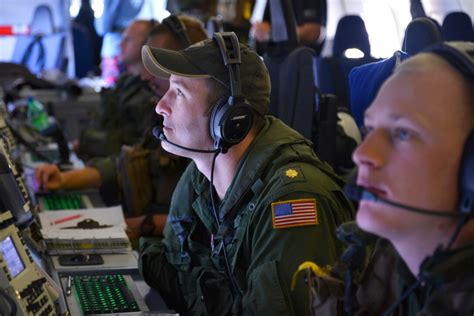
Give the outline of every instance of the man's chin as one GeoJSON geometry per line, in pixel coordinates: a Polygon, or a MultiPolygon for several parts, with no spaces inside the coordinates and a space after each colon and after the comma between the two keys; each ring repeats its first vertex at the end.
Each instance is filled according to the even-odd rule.
{"type": "Polygon", "coordinates": [[[176,152],[178,148],[177,148],[169,143],[165,141],[161,141],[161,147],[166,151],[170,153],[171,153],[175,154],[175,150],[176,152]]]}
{"type": "Polygon", "coordinates": [[[383,218],[379,218],[380,212],[379,214],[375,213],[368,209],[362,208],[357,211],[356,218],[356,222],[359,227],[360,228],[365,231],[379,236],[384,236],[384,231],[386,231],[388,227],[385,227],[383,218]]]}
{"type": "Polygon", "coordinates": [[[161,144],[162,148],[169,153],[179,156],[183,157],[190,158],[190,151],[180,148],[166,141],[162,141],[161,144]]]}

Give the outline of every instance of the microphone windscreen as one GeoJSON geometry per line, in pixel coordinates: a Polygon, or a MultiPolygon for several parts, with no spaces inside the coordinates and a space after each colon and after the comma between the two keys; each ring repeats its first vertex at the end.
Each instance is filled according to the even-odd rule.
{"type": "Polygon", "coordinates": [[[157,126],[152,129],[152,133],[154,137],[160,140],[165,140],[166,137],[165,136],[161,127],[159,126],[157,126]]]}
{"type": "Polygon", "coordinates": [[[352,184],[346,184],[344,187],[344,191],[350,199],[354,200],[355,201],[360,201],[362,198],[363,192],[365,191],[362,187],[352,184]]]}

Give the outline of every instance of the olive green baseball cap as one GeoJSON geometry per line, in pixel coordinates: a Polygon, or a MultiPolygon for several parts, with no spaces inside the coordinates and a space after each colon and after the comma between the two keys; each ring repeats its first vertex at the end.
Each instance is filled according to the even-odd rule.
{"type": "MultiPolygon", "coordinates": [[[[197,43],[181,51],[175,51],[151,47],[147,45],[142,46],[142,61],[146,69],[154,76],[164,78],[168,78],[173,75],[190,78],[213,78],[230,90],[230,82],[228,70],[224,64],[218,45],[213,39],[208,39],[197,43]]],[[[253,109],[262,115],[267,114],[270,100],[270,92],[271,86],[268,71],[261,58],[251,49],[246,45],[240,44],[241,61],[240,68],[241,88],[243,96],[250,104],[253,109]]]]}

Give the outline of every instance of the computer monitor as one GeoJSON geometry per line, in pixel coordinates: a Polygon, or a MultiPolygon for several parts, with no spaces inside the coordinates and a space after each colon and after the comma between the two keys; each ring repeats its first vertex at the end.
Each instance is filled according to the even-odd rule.
{"type": "Polygon", "coordinates": [[[0,315],[10,315],[15,309],[18,312],[13,315],[45,315],[52,316],[58,314],[55,302],[59,296],[58,287],[34,261],[29,250],[26,246],[26,243],[15,224],[15,220],[10,212],[7,211],[0,214],[0,293],[0,315]]]}
{"type": "Polygon", "coordinates": [[[15,225],[20,228],[25,228],[30,224],[33,218],[32,209],[32,204],[27,190],[23,180],[16,167],[5,144],[0,140],[0,213],[7,211],[11,212],[15,221],[15,225]]]}
{"type": "Polygon", "coordinates": [[[15,245],[13,241],[11,236],[7,236],[6,238],[0,241],[0,249],[3,259],[4,260],[9,273],[13,279],[26,268],[15,245]]]}

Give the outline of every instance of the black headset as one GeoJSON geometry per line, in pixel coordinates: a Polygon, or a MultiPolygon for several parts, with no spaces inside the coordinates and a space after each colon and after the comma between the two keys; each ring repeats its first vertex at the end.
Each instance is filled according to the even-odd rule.
{"type": "Polygon", "coordinates": [[[230,90],[231,94],[220,98],[214,105],[212,111],[210,119],[210,134],[214,141],[214,147],[220,149],[223,154],[232,146],[242,141],[248,133],[253,123],[253,112],[250,105],[247,100],[243,97],[241,88],[240,71],[241,58],[240,49],[238,38],[234,32],[225,32],[219,33],[215,32],[213,38],[219,49],[223,59],[223,62],[226,67],[229,74],[230,90]]]}
{"type": "Polygon", "coordinates": [[[162,24],[163,24],[168,27],[171,32],[178,38],[182,48],[183,50],[192,44],[191,41],[188,36],[185,25],[182,22],[176,15],[171,15],[166,18],[162,20],[162,24]]]}
{"type": "MultiPolygon", "coordinates": [[[[464,146],[459,175],[459,186],[460,192],[459,205],[458,207],[461,212],[468,215],[474,215],[474,127],[470,132],[464,146]]],[[[448,62],[465,77],[473,83],[474,83],[474,43],[466,42],[445,42],[431,47],[426,50],[427,52],[436,54],[448,62]]]]}

